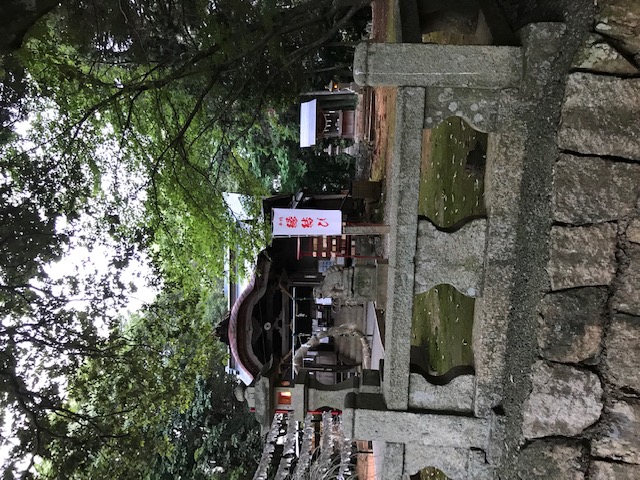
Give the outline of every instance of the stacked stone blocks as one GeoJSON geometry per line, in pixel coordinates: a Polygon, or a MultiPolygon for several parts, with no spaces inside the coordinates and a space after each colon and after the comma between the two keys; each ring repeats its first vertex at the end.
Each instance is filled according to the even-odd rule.
{"type": "MultiPolygon", "coordinates": [[[[578,56],[578,67],[610,75],[604,76],[583,71],[569,75],[558,138],[559,156],[555,164],[552,205],[553,224],[550,234],[548,273],[549,290],[540,303],[538,341],[540,359],[532,370],[532,390],[523,408],[523,436],[532,441],[521,453],[519,460],[524,470],[543,457],[548,459],[546,470],[530,478],[615,479],[640,478],[640,145],[640,79],[622,77],[639,71],[600,37],[591,35],[578,56]]],[[[601,33],[607,32],[608,25],[599,23],[601,33]]]]}

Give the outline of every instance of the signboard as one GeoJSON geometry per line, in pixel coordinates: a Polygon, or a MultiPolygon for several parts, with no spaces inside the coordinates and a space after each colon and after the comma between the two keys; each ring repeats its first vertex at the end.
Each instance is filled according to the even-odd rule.
{"type": "Polygon", "coordinates": [[[300,123],[300,147],[308,147],[316,144],[316,129],[317,101],[315,99],[301,104],[300,123]]]}
{"type": "Polygon", "coordinates": [[[273,230],[273,236],[320,236],[341,235],[342,231],[342,214],[341,210],[288,209],[274,208],[272,216],[273,230]]]}

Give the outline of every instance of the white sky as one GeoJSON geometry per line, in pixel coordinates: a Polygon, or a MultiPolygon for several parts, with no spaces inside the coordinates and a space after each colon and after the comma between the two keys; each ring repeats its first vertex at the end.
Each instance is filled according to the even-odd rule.
{"type": "MultiPolygon", "coordinates": [[[[99,245],[90,252],[86,247],[75,247],[60,261],[51,264],[45,269],[52,279],[59,279],[66,275],[70,275],[77,271],[84,273],[96,272],[100,274],[107,274],[110,268],[108,260],[114,254],[107,246],[99,245]]],[[[134,259],[130,262],[129,266],[123,270],[121,279],[126,286],[130,283],[136,285],[136,291],[129,293],[124,310],[117,313],[125,315],[136,311],[146,304],[152,303],[158,293],[155,288],[149,287],[144,280],[151,275],[151,270],[146,262],[146,255],[142,254],[142,260],[134,259]]]]}

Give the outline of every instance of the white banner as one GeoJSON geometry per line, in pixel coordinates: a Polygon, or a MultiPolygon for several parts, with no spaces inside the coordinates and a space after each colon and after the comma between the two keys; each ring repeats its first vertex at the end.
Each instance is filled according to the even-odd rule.
{"type": "Polygon", "coordinates": [[[317,111],[317,100],[316,99],[301,104],[300,121],[300,148],[308,147],[316,144],[316,133],[317,111]]]}
{"type": "Polygon", "coordinates": [[[274,208],[272,214],[273,232],[273,236],[319,236],[342,235],[342,210],[287,209],[274,208]]]}

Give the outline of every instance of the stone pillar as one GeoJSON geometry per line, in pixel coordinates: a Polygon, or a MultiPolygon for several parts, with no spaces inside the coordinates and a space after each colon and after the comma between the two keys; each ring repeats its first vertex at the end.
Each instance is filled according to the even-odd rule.
{"type": "Polygon", "coordinates": [[[364,440],[383,440],[388,442],[410,444],[415,443],[437,447],[445,447],[469,449],[474,448],[485,450],[488,446],[491,425],[489,420],[455,415],[445,415],[359,408],[343,409],[343,420],[346,437],[364,440]]]}
{"type": "Polygon", "coordinates": [[[364,440],[386,441],[386,446],[384,458],[385,463],[383,479],[400,479],[402,474],[414,474],[423,467],[434,466],[442,470],[453,478],[491,478],[488,474],[490,469],[485,452],[489,450],[490,437],[493,429],[492,418],[483,419],[454,415],[427,414],[402,411],[392,411],[384,409],[384,400],[380,395],[364,394],[349,394],[346,399],[342,417],[344,433],[347,437],[364,440]]]}
{"type": "MultiPolygon", "coordinates": [[[[523,191],[530,192],[533,185],[528,184],[533,176],[526,176],[524,171],[540,164],[540,156],[556,156],[555,136],[552,122],[543,124],[544,135],[540,134],[541,121],[534,112],[538,105],[548,101],[549,89],[559,81],[551,76],[550,59],[556,59],[566,42],[564,25],[555,22],[527,25],[520,33],[523,45],[523,77],[519,89],[505,89],[500,94],[496,132],[489,136],[485,183],[485,201],[488,217],[486,252],[484,267],[484,290],[475,305],[473,332],[474,364],[476,375],[476,396],[473,408],[477,416],[489,415],[492,408],[502,404],[506,362],[507,334],[510,323],[517,319],[516,311],[520,306],[513,303],[514,292],[527,289],[523,275],[517,275],[516,268],[523,268],[520,251],[527,249],[530,244],[527,230],[521,226],[540,213],[540,207],[532,207],[531,202],[523,203],[523,191]]],[[[543,230],[535,235],[547,235],[543,230]]]]}
{"type": "Polygon", "coordinates": [[[401,443],[396,443],[389,442],[385,443],[383,470],[382,473],[382,480],[397,480],[403,478],[405,449],[405,445],[401,443]]]}
{"type": "Polygon", "coordinates": [[[396,139],[394,143],[393,160],[390,167],[389,191],[387,211],[392,212],[387,221],[391,228],[388,238],[389,246],[389,255],[387,289],[387,306],[385,314],[385,354],[383,388],[387,408],[394,410],[406,410],[408,405],[410,350],[410,341],[413,305],[415,256],[416,248],[418,219],[417,215],[418,205],[425,97],[425,88],[399,88],[397,94],[396,117],[396,139]]]}
{"type": "Polygon", "coordinates": [[[520,209],[519,205],[527,131],[524,122],[513,114],[517,100],[512,92],[503,92],[500,110],[500,131],[489,137],[485,183],[485,201],[488,216],[486,251],[484,262],[484,282],[482,296],[475,301],[473,332],[472,337],[476,378],[476,398],[474,405],[476,415],[487,416],[494,407],[502,402],[502,382],[504,373],[507,333],[512,307],[511,294],[514,286],[517,226],[519,221],[520,209]]]}
{"type": "Polygon", "coordinates": [[[463,87],[499,89],[517,85],[522,76],[522,51],[520,47],[464,45],[406,44],[362,43],[356,47],[354,58],[354,79],[361,86],[413,86],[436,87],[463,87]]]}

